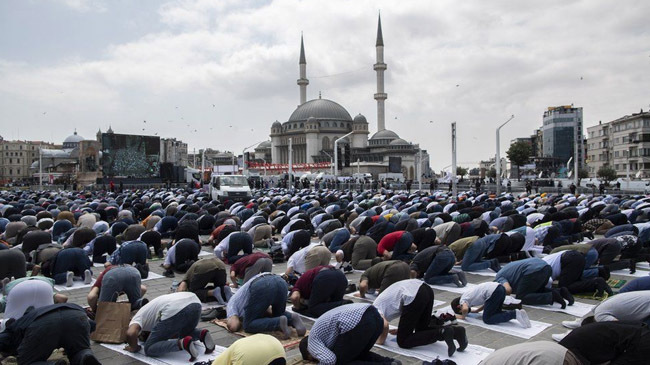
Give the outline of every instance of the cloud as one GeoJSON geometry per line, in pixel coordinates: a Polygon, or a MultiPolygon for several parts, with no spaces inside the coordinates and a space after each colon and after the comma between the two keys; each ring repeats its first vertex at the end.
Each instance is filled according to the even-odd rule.
{"type": "MultiPolygon", "coordinates": [[[[266,139],[273,120],[286,120],[298,104],[298,50],[301,30],[305,36],[309,98],[323,97],[339,102],[353,115],[363,113],[375,131],[376,115],[374,70],[377,9],[381,9],[385,43],[387,127],[430,151],[435,169],[450,164],[449,122],[458,122],[458,159],[464,166],[495,155],[494,129],[513,113],[517,117],[500,133],[504,151],[510,139],[529,135],[541,125],[543,111],[550,105],[574,104],[583,107],[586,127],[649,107],[647,95],[650,35],[645,24],[650,5],[642,1],[632,1],[622,8],[608,1],[558,1],[531,3],[503,1],[435,2],[343,1],[311,2],[294,0],[252,1],[178,0],[161,4],[152,32],[126,41],[115,41],[97,53],[101,57],[53,59],[37,66],[25,61],[0,60],[0,107],[7,112],[0,115],[0,127],[10,126],[20,117],[20,123],[43,126],[34,131],[34,139],[62,139],[71,132],[61,126],[75,125],[87,136],[111,124],[116,131],[177,137],[199,148],[206,146],[237,151],[250,140],[266,139]],[[141,120],[148,120],[151,130],[142,131],[141,120]],[[35,110],[50,110],[45,117],[35,110]]],[[[75,11],[111,11],[113,4],[95,1],[68,0],[64,2],[75,11]]]]}
{"type": "Polygon", "coordinates": [[[74,10],[80,12],[102,12],[106,11],[107,7],[105,1],[101,0],[55,0],[60,3],[74,10]]]}

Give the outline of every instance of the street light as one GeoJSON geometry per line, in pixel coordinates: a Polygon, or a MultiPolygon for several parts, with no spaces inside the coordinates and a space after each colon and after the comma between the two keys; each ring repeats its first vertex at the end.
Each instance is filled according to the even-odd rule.
{"type": "Polygon", "coordinates": [[[243,167],[242,170],[244,176],[246,176],[247,168],[246,169],[246,164],[245,151],[248,149],[258,145],[265,141],[259,141],[243,149],[242,154],[243,167]]]}
{"type": "Polygon", "coordinates": [[[509,119],[499,126],[496,130],[496,161],[495,159],[496,167],[496,192],[497,196],[500,195],[501,188],[500,179],[501,170],[500,155],[500,129],[513,119],[515,118],[514,113],[509,119]]]}
{"type": "Polygon", "coordinates": [[[330,173],[333,174],[333,157],[328,153],[324,150],[319,151],[327,155],[330,159],[330,173]]]}
{"type": "Polygon", "coordinates": [[[334,145],[334,175],[336,179],[338,175],[338,142],[346,138],[354,133],[355,132],[351,132],[335,140],[334,145]]]}

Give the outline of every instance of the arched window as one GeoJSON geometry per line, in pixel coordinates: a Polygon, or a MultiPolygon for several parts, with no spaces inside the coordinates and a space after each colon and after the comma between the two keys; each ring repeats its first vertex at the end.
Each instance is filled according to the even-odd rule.
{"type": "Polygon", "coordinates": [[[326,135],[322,140],[322,149],[325,150],[329,150],[330,148],[330,141],[328,137],[326,135]]]}
{"type": "Polygon", "coordinates": [[[304,123],[300,123],[300,128],[304,128],[304,123]]]}

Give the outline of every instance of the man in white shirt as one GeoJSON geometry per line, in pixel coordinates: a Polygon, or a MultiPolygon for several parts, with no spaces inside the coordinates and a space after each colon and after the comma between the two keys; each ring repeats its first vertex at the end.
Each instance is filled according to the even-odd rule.
{"type": "Polygon", "coordinates": [[[127,345],[124,349],[131,352],[139,352],[138,336],[143,332],[150,332],[144,344],[144,353],[148,356],[156,357],[170,352],[186,350],[190,355],[192,362],[198,355],[198,350],[193,341],[200,340],[204,345],[208,354],[216,348],[214,342],[207,328],[202,330],[196,328],[199,322],[201,314],[201,303],[198,297],[193,292],[177,292],[171,294],[163,295],[154,299],[140,309],[130,322],[127,332],[127,345]]]}
{"type": "Polygon", "coordinates": [[[319,242],[315,242],[297,251],[289,257],[285,274],[289,275],[296,272],[301,274],[315,267],[322,265],[328,265],[331,258],[331,252],[319,242]]]}
{"type": "MultiPolygon", "coordinates": [[[[434,294],[432,288],[427,284],[417,279],[410,279],[396,282],[380,293],[373,304],[385,320],[389,322],[399,317],[399,324],[396,332],[398,345],[403,348],[411,348],[431,344],[443,339],[448,347],[448,355],[452,356],[457,349],[454,340],[458,342],[458,351],[464,351],[468,343],[464,327],[454,326],[431,325],[432,320],[439,322],[438,318],[432,317],[434,294]]],[[[385,332],[379,339],[385,339],[385,332]]],[[[388,330],[387,326],[384,331],[388,330]]]]}
{"type": "Polygon", "coordinates": [[[483,311],[482,320],[487,324],[497,324],[507,322],[515,318],[524,328],[530,328],[531,324],[526,312],[522,309],[503,311],[502,308],[506,295],[505,287],[497,282],[486,282],[477,285],[473,288],[464,292],[461,296],[452,300],[451,304],[452,310],[456,313],[456,317],[463,320],[470,313],[477,313],[483,311]]]}

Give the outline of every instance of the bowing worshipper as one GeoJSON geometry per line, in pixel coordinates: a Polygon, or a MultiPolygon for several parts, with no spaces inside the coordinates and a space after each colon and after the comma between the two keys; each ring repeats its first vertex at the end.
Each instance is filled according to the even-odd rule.
{"type": "Polygon", "coordinates": [[[140,271],[134,267],[129,265],[120,265],[118,266],[109,266],[98,276],[87,297],[87,301],[93,314],[97,312],[97,306],[98,302],[116,302],[121,293],[126,294],[132,309],[136,310],[140,308],[149,301],[143,297],[147,289],[141,282],[142,277],[140,271]]]}
{"type": "Polygon", "coordinates": [[[215,256],[220,259],[229,264],[235,263],[239,258],[252,253],[253,247],[253,241],[250,235],[245,232],[232,232],[217,245],[214,250],[215,256]]]}
{"type": "Polygon", "coordinates": [[[131,321],[127,330],[127,345],[124,350],[131,352],[138,352],[141,348],[138,339],[142,332],[149,333],[143,345],[145,356],[158,357],[171,352],[186,351],[190,356],[191,362],[199,355],[195,340],[204,343],[206,354],[214,351],[215,345],[210,333],[207,329],[197,329],[201,314],[201,302],[195,294],[190,292],[177,292],[157,297],[139,309],[131,321]]]}
{"type": "Polygon", "coordinates": [[[230,276],[233,288],[236,288],[248,282],[251,278],[262,272],[271,272],[273,264],[271,257],[267,254],[262,252],[253,252],[252,254],[244,256],[230,266],[230,276]]]}
{"type": "MultiPolygon", "coordinates": [[[[432,315],[433,310],[434,294],[433,289],[428,285],[416,279],[397,281],[381,292],[373,303],[386,323],[399,318],[399,323],[396,333],[398,345],[403,348],[410,348],[427,345],[444,340],[448,348],[448,356],[452,356],[456,350],[463,352],[469,343],[464,328],[459,326],[443,326],[444,321],[432,315]],[[454,339],[458,343],[457,347],[454,339]]],[[[382,344],[388,330],[386,325],[378,343],[382,344]]]]}
{"type": "Polygon", "coordinates": [[[504,286],[496,282],[486,282],[477,285],[471,289],[466,291],[459,297],[452,300],[451,307],[458,319],[465,319],[469,313],[477,313],[482,312],[482,318],[483,322],[490,325],[508,322],[514,319],[524,328],[530,328],[531,324],[526,311],[522,309],[509,310],[505,311],[502,309],[506,296],[506,290],[504,286]]]}
{"type": "Polygon", "coordinates": [[[290,298],[294,311],[314,318],[318,318],[324,313],[340,305],[351,303],[351,301],[343,299],[348,283],[345,274],[331,266],[318,266],[302,274],[292,288],[290,298]]]}
{"type": "Polygon", "coordinates": [[[501,284],[506,288],[506,295],[515,294],[517,299],[521,300],[522,304],[537,305],[559,303],[563,309],[567,307],[565,300],[562,296],[559,289],[548,289],[547,285],[552,273],[552,268],[544,260],[537,258],[526,259],[512,262],[506,265],[497,273],[495,281],[501,284]]]}
{"type": "Polygon", "coordinates": [[[376,292],[380,292],[384,290],[394,283],[402,280],[406,280],[410,278],[410,272],[409,265],[402,261],[395,260],[379,262],[368,269],[361,275],[358,296],[361,298],[365,298],[365,293],[376,292]]]}
{"type": "Polygon", "coordinates": [[[265,334],[256,334],[254,335],[237,340],[218,356],[212,363],[212,365],[250,364],[269,365],[286,365],[286,354],[281,342],[273,336],[265,334]]]}
{"type": "Polygon", "coordinates": [[[417,250],[417,246],[413,242],[413,237],[410,232],[404,231],[395,231],[384,236],[379,242],[377,248],[377,252],[379,256],[383,257],[384,260],[396,260],[409,261],[413,258],[415,250],[417,250]]]}
{"type": "Polygon", "coordinates": [[[306,329],[299,315],[286,312],[286,305],[288,294],[288,287],[286,282],[280,277],[271,273],[260,273],[238,289],[228,302],[227,309],[227,330],[234,333],[242,329],[249,333],[256,333],[276,331],[282,331],[282,339],[288,339],[291,334],[290,326],[295,328],[298,336],[302,336],[306,333],[306,329]],[[266,312],[271,306],[271,314],[266,312]]]}
{"type": "Polygon", "coordinates": [[[340,364],[373,364],[400,365],[401,361],[379,355],[370,351],[376,343],[383,343],[387,334],[388,323],[383,319],[376,308],[369,304],[356,303],[337,307],[327,312],[316,320],[310,331],[310,334],[301,340],[299,348],[303,359],[329,365],[340,364]]]}
{"type": "Polygon", "coordinates": [[[164,276],[173,277],[173,271],[184,273],[198,260],[198,256],[201,251],[201,247],[199,243],[189,238],[183,238],[176,242],[168,249],[163,266],[165,270],[164,276]]]}
{"type": "Polygon", "coordinates": [[[461,271],[451,272],[455,262],[455,255],[447,246],[439,245],[429,247],[417,253],[410,264],[410,278],[422,278],[427,284],[436,285],[442,285],[452,283],[459,287],[463,287],[468,283],[465,274],[461,271]]]}
{"type": "Polygon", "coordinates": [[[193,263],[186,272],[185,276],[177,288],[177,292],[187,291],[192,292],[197,295],[201,302],[204,303],[216,300],[220,304],[225,305],[232,295],[232,291],[227,284],[227,269],[225,264],[220,260],[214,257],[199,259],[193,263]]]}
{"type": "Polygon", "coordinates": [[[336,253],[335,256],[338,265],[345,267],[344,263],[350,263],[353,269],[358,270],[365,270],[374,264],[380,262],[381,258],[377,257],[377,245],[372,238],[365,236],[352,236],[348,242],[344,243],[336,253]]]}

